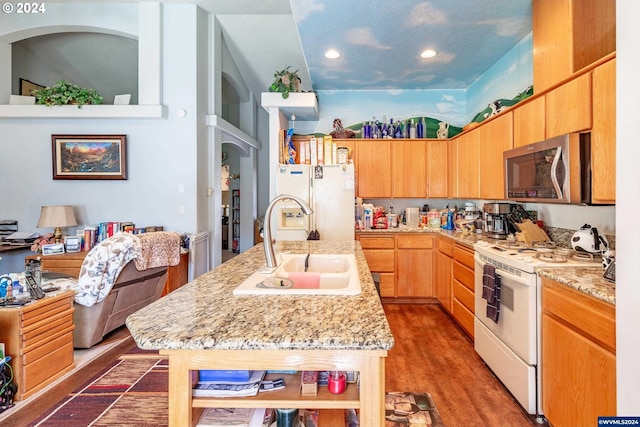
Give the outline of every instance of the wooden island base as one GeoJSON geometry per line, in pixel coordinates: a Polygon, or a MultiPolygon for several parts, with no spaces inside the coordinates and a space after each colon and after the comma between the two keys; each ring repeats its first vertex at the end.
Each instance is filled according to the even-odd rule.
{"type": "Polygon", "coordinates": [[[242,407],[338,409],[359,408],[360,426],[384,426],[385,360],[387,350],[336,350],[160,350],[160,354],[169,356],[169,427],[195,426],[203,409],[209,407],[242,407]],[[345,393],[338,395],[329,394],[325,387],[321,387],[316,396],[300,395],[299,379],[291,378],[285,389],[249,397],[229,398],[193,397],[191,391],[194,385],[193,371],[205,369],[297,370],[327,370],[358,371],[360,380],[359,390],[357,384],[349,384],[345,393]]]}

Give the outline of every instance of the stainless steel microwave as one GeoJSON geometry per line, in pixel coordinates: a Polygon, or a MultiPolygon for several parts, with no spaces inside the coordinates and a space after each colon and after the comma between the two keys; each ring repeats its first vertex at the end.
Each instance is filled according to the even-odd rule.
{"type": "Polygon", "coordinates": [[[559,136],[503,152],[505,169],[505,198],[513,201],[531,202],[581,204],[590,204],[591,196],[590,133],[580,134],[574,133],[559,136]]]}

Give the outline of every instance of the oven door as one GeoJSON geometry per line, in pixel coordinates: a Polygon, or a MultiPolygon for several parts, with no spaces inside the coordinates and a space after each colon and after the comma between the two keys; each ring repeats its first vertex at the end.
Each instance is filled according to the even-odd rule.
{"type": "Polygon", "coordinates": [[[482,278],[485,261],[481,260],[476,251],[475,262],[475,316],[483,325],[525,362],[529,365],[537,365],[537,346],[536,341],[537,327],[536,312],[537,284],[536,275],[516,270],[512,273],[496,267],[496,274],[501,275],[501,301],[499,319],[497,323],[486,316],[487,302],[482,296],[482,278]]]}

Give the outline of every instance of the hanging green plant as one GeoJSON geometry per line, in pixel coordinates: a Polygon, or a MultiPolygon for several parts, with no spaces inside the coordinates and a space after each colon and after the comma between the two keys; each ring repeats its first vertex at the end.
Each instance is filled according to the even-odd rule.
{"type": "Polygon", "coordinates": [[[293,71],[289,70],[291,66],[287,66],[284,70],[274,72],[275,81],[270,85],[269,90],[271,92],[280,92],[285,100],[289,97],[289,93],[294,92],[303,92],[300,88],[301,80],[298,74],[299,70],[293,71]]]}
{"type": "Polygon", "coordinates": [[[67,83],[63,80],[59,80],[55,85],[32,91],[32,95],[36,97],[36,104],[49,106],[58,105],[77,105],[79,109],[83,105],[96,104],[102,104],[103,98],[95,89],[91,89],[81,88],[77,85],[67,83]]]}

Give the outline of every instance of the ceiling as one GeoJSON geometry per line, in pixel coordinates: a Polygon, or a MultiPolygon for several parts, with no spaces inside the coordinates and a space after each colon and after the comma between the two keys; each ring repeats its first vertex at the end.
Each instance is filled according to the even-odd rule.
{"type": "Polygon", "coordinates": [[[242,0],[238,1],[202,0],[198,4],[217,15],[230,50],[240,69],[247,70],[247,84],[258,93],[267,89],[273,78],[273,72],[290,65],[292,70],[300,70],[304,90],[465,89],[527,35],[531,32],[531,0],[435,0],[429,1],[407,0],[397,3],[387,0],[269,0],[242,0]],[[343,55],[335,60],[325,59],[324,54],[328,48],[337,49],[343,55]],[[433,59],[422,59],[419,53],[428,48],[439,52],[433,59]]]}
{"type": "MultiPolygon", "coordinates": [[[[292,70],[299,70],[303,90],[358,90],[466,88],[500,58],[531,32],[531,0],[405,0],[398,2],[382,0],[170,0],[171,3],[194,3],[217,16],[227,46],[249,89],[256,94],[267,91],[275,71],[290,66],[292,70]],[[337,60],[327,60],[323,54],[328,47],[338,49],[343,55],[337,60]],[[435,49],[439,54],[431,59],[421,59],[419,53],[426,48],[435,49]]],[[[122,0],[84,0],[88,3],[118,2],[122,0]]],[[[56,0],[61,3],[73,0],[56,0]]]]}

